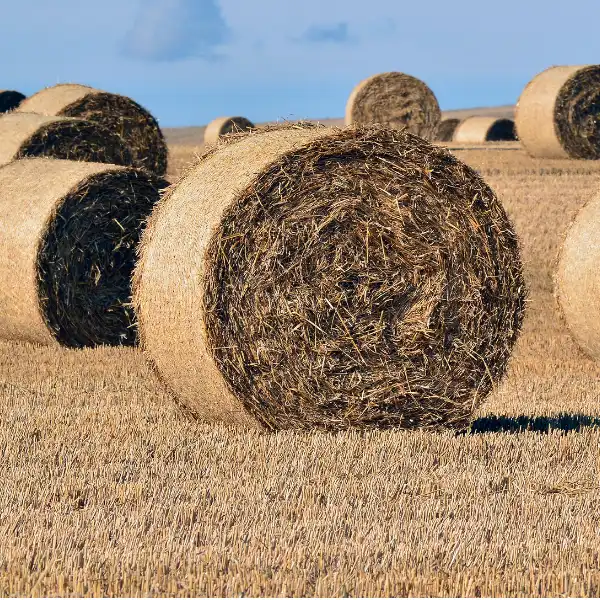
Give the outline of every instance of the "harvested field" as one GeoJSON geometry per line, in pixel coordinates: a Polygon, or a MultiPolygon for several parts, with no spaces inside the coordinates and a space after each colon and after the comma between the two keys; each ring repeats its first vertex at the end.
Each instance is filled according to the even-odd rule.
{"type": "MultiPolygon", "coordinates": [[[[600,387],[599,366],[580,352],[557,317],[552,291],[552,266],[564,231],[582,204],[599,190],[600,164],[583,161],[548,161],[529,159],[522,150],[459,150],[455,154],[482,172],[503,201],[522,240],[525,271],[531,294],[524,328],[506,379],[482,408],[470,434],[408,432],[251,434],[190,422],[178,412],[135,349],[66,350],[0,341],[0,578],[0,594],[241,595],[598,595],[600,591],[600,387]]],[[[178,150],[179,164],[184,167],[185,150],[178,150]]]]}
{"type": "MultiPolygon", "coordinates": [[[[162,130],[171,150],[175,150],[181,146],[191,145],[192,146],[202,145],[206,126],[192,126],[188,127],[175,127],[171,128],[167,127],[162,130]]],[[[453,119],[461,120],[467,117],[478,115],[483,116],[493,116],[497,118],[505,118],[514,119],[514,106],[505,106],[465,109],[442,111],[441,116],[442,120],[453,119]]],[[[311,120],[326,126],[336,127],[343,127],[345,123],[345,119],[341,118],[322,118],[311,120]]]]}
{"type": "Polygon", "coordinates": [[[169,181],[174,182],[180,177],[187,167],[194,163],[204,152],[204,146],[201,144],[180,144],[170,146],[169,153],[169,167],[166,176],[169,181]]]}

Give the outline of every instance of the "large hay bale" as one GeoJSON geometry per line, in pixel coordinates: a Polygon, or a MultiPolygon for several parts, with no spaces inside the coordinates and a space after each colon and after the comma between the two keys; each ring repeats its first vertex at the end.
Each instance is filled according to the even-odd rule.
{"type": "Polygon", "coordinates": [[[406,132],[381,129],[291,128],[244,134],[213,148],[154,209],[140,245],[140,258],[134,277],[134,298],[143,349],[179,402],[198,417],[267,428],[426,427],[463,427],[505,370],[522,322],[525,291],[517,239],[502,206],[480,176],[451,155],[406,132]]]}
{"type": "Polygon", "coordinates": [[[99,124],[84,120],[65,117],[53,117],[31,113],[13,112],[0,117],[0,165],[9,163],[13,160],[28,157],[46,157],[123,165],[132,165],[133,161],[130,150],[119,136],[99,124]]]}
{"type": "Polygon", "coordinates": [[[126,345],[133,344],[137,335],[130,303],[130,279],[135,259],[135,249],[145,219],[159,196],[159,189],[167,185],[165,181],[143,170],[103,164],[37,158],[19,160],[0,168],[0,337],[47,344],[58,342],[71,347],[92,346],[101,344],[126,345]]]}
{"type": "Polygon", "coordinates": [[[62,84],[42,90],[23,101],[17,110],[21,112],[32,112],[52,116],[76,117],[99,123],[123,138],[131,150],[136,166],[149,170],[162,176],[167,170],[167,147],[157,122],[149,112],[130,98],[102,91],[86,86],[74,84],[62,84]]]}
{"type": "Polygon", "coordinates": [[[560,250],[555,278],[555,294],[560,312],[569,331],[582,350],[592,358],[600,361],[600,313],[598,301],[600,293],[600,196],[599,194],[582,207],[569,229],[560,250]]]}
{"type": "Polygon", "coordinates": [[[26,97],[25,95],[17,91],[13,90],[0,90],[0,113],[3,113],[11,111],[17,108],[20,104],[26,97]]]}
{"type": "Polygon", "coordinates": [[[515,141],[516,137],[514,121],[512,119],[491,117],[487,116],[473,116],[465,119],[457,126],[452,139],[453,142],[474,143],[492,142],[503,141],[515,141]]]}
{"type": "Polygon", "coordinates": [[[561,66],[553,67],[537,75],[526,87],[519,99],[516,111],[516,124],[517,134],[526,151],[533,157],[546,158],[600,159],[600,65],[590,66],[561,66]]]}
{"type": "Polygon", "coordinates": [[[251,129],[255,127],[251,121],[244,117],[238,116],[232,117],[219,117],[210,122],[206,128],[204,134],[204,143],[208,145],[217,143],[222,136],[234,133],[239,133],[251,129]]]}
{"type": "Polygon", "coordinates": [[[346,125],[369,125],[378,124],[395,129],[405,129],[428,140],[433,140],[441,118],[441,112],[436,97],[427,85],[419,79],[403,73],[395,72],[376,74],[366,79],[354,88],[347,102],[345,119],[346,125]]]}
{"type": "Polygon", "coordinates": [[[435,138],[436,141],[445,142],[452,141],[454,133],[461,120],[457,118],[448,118],[441,121],[438,127],[435,138]]]}

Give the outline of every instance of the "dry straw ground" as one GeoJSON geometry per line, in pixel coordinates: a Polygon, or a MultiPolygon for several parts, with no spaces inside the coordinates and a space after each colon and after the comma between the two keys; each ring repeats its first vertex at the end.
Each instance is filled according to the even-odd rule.
{"type": "MultiPolygon", "coordinates": [[[[3,342],[0,351],[0,594],[343,595],[600,594],[600,367],[579,353],[557,318],[551,291],[551,269],[561,236],[579,206],[600,187],[600,163],[533,161],[522,151],[499,145],[497,150],[456,150],[457,154],[482,171],[503,200],[521,235],[531,294],[529,313],[508,377],[484,407],[470,435],[405,432],[323,434],[245,434],[189,422],[178,413],[151,374],[138,352],[132,349],[54,350],[3,342]]],[[[180,167],[191,154],[192,148],[175,152],[180,167]]]]}

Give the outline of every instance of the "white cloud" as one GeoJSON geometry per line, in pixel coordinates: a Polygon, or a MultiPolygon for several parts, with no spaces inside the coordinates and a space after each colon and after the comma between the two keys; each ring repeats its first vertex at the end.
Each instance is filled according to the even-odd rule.
{"type": "Polygon", "coordinates": [[[123,44],[123,51],[126,56],[149,61],[174,61],[191,58],[198,58],[213,60],[219,57],[219,50],[228,40],[230,33],[216,0],[150,0],[141,6],[133,27],[128,33],[123,44]]]}

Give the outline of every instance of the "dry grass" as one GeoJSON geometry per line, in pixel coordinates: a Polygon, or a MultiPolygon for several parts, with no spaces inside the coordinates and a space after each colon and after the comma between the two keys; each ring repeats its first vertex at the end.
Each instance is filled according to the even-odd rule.
{"type": "Polygon", "coordinates": [[[166,176],[172,182],[176,181],[189,164],[193,162],[204,150],[203,144],[194,145],[192,144],[188,145],[178,144],[169,147],[169,157],[168,170],[166,176]]]}
{"type": "Polygon", "coordinates": [[[578,208],[598,188],[600,164],[532,161],[519,151],[458,151],[473,166],[488,172],[487,180],[502,198],[521,236],[531,294],[530,309],[509,375],[484,408],[471,435],[402,432],[322,434],[247,434],[191,423],[177,412],[134,349],[53,350],[0,342],[0,594],[343,595],[561,595],[596,595],[600,593],[600,429],[600,382],[597,365],[579,353],[557,318],[551,293],[551,268],[562,234],[578,208]],[[515,432],[521,427],[545,432],[515,432]]]}

